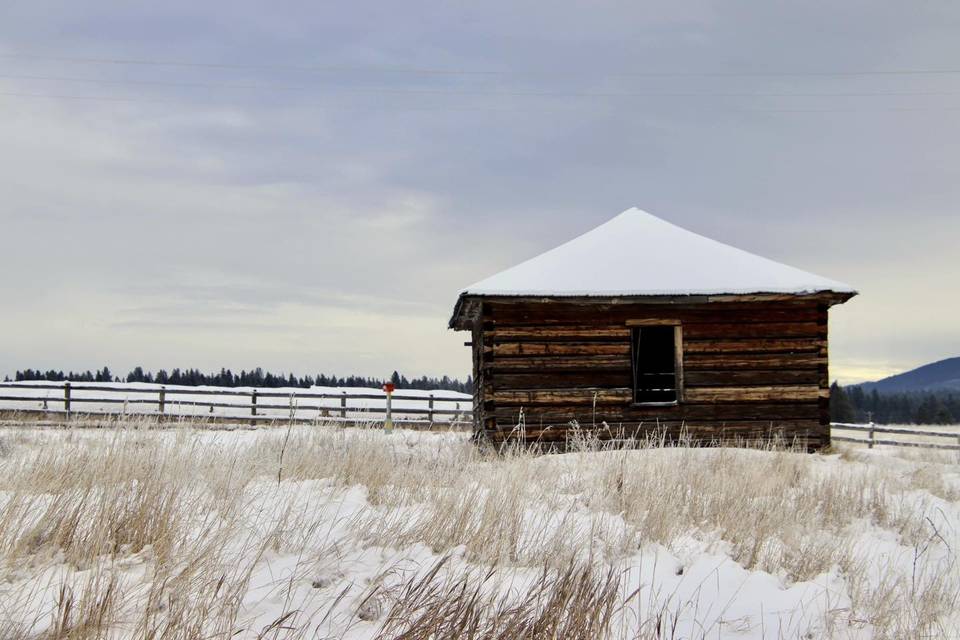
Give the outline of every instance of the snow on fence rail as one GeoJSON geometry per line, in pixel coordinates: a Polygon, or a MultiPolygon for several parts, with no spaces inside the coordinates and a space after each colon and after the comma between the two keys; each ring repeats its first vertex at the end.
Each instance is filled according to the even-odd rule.
{"type": "MultiPolygon", "coordinates": [[[[311,422],[322,419],[356,422],[382,421],[386,416],[386,394],[380,389],[323,387],[303,388],[250,388],[196,387],[135,383],[0,382],[0,412],[76,415],[127,415],[248,420],[252,424],[263,421],[289,420],[311,422]]],[[[392,413],[394,422],[430,424],[438,423],[462,425],[472,422],[472,399],[470,395],[449,391],[404,390],[393,394],[392,413]]]]}
{"type": "Polygon", "coordinates": [[[927,448],[960,451],[960,427],[955,427],[953,432],[936,431],[898,427],[886,427],[877,425],[873,423],[863,424],[839,423],[831,423],[831,430],[862,432],[867,434],[866,438],[857,438],[845,436],[831,435],[831,440],[864,444],[871,448],[878,445],[927,448]],[[877,439],[876,434],[908,435],[929,438],[951,439],[952,445],[938,442],[922,442],[886,439],[877,439]]]}

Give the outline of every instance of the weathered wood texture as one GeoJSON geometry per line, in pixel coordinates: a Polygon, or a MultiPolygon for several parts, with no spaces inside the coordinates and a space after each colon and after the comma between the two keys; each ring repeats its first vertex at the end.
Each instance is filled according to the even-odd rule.
{"type": "Polygon", "coordinates": [[[815,300],[738,301],[689,304],[609,304],[584,302],[534,301],[490,298],[483,301],[473,331],[474,378],[477,382],[474,411],[479,431],[495,443],[516,439],[557,444],[568,438],[573,423],[604,438],[658,432],[670,437],[684,433],[701,440],[765,439],[778,435],[812,449],[829,444],[829,395],[827,361],[827,302],[815,300]],[[658,320],[679,321],[682,337],[683,400],[669,405],[638,405],[633,402],[629,325],[658,320]]]}

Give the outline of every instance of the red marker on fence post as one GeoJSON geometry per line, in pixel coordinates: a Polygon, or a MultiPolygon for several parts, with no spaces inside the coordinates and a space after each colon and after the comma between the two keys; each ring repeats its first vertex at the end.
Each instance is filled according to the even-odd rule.
{"type": "Polygon", "coordinates": [[[382,388],[386,395],[386,415],[384,423],[384,429],[387,434],[392,433],[393,428],[392,413],[392,394],[395,389],[395,385],[392,383],[385,383],[382,388]]]}

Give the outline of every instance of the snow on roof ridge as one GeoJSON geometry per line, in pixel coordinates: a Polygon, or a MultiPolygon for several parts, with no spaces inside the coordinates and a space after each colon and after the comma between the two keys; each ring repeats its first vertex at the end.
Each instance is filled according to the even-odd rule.
{"type": "Polygon", "coordinates": [[[461,290],[461,295],[546,295],[561,296],[731,294],[767,293],[811,293],[825,291],[856,293],[849,285],[812,274],[711,239],[667,221],[637,207],[631,207],[596,227],[560,245],[461,290]]]}

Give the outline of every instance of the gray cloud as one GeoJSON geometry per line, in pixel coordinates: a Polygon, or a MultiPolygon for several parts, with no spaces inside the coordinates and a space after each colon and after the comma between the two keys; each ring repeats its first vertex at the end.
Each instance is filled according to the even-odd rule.
{"type": "Polygon", "coordinates": [[[957,58],[960,9],[947,5],[862,2],[791,5],[746,3],[561,3],[544,12],[542,3],[350,3],[287,2],[282,10],[257,3],[115,3],[98,0],[86,3],[40,1],[7,7],[0,31],[0,53],[142,61],[225,62],[230,67],[111,64],[0,57],[0,133],[0,211],[6,266],[0,292],[11,308],[0,320],[5,368],[115,366],[268,366],[285,369],[466,374],[470,357],[459,336],[444,332],[457,289],[568,239],[634,204],[719,240],[857,285],[864,295],[834,312],[833,373],[849,380],[881,374],[960,352],[955,283],[957,272],[960,76],[951,74],[833,75],[829,72],[950,68],[957,58]]]}

